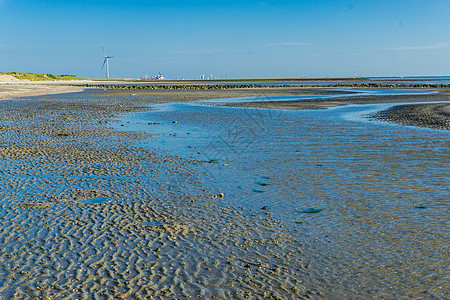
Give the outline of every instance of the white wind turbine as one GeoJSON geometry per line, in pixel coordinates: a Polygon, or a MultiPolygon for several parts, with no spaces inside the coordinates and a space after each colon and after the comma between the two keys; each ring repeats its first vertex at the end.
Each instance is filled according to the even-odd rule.
{"type": "Polygon", "coordinates": [[[106,74],[108,80],[109,78],[109,59],[114,57],[110,56],[107,56],[105,51],[104,47],[102,47],[104,54],[104,61],[102,67],[102,71],[106,63],[106,74]]]}

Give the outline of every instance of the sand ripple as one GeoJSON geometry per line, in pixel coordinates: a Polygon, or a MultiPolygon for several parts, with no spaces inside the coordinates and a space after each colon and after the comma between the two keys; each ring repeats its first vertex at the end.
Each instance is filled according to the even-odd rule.
{"type": "Polygon", "coordinates": [[[119,103],[113,99],[61,99],[49,97],[25,102],[17,101],[1,102],[0,107],[0,121],[3,125],[0,135],[1,178],[0,197],[0,295],[8,299],[47,298],[69,299],[116,298],[122,299],[167,298],[293,298],[310,297],[319,293],[302,283],[304,264],[299,243],[291,240],[283,232],[282,225],[267,213],[248,211],[241,207],[234,207],[212,196],[219,192],[204,186],[197,162],[177,158],[131,146],[132,141],[145,136],[138,133],[118,133],[107,127],[114,115],[127,111],[142,109],[142,104],[119,103]]]}

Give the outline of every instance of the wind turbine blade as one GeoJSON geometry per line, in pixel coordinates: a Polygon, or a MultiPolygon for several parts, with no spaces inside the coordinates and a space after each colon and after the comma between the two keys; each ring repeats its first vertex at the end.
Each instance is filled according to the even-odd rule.
{"type": "Polygon", "coordinates": [[[106,52],[103,46],[102,45],[102,49],[104,53],[105,59],[107,57],[106,52]]]}
{"type": "Polygon", "coordinates": [[[104,67],[107,61],[106,57],[104,61],[101,69],[103,70],[104,67]]]}

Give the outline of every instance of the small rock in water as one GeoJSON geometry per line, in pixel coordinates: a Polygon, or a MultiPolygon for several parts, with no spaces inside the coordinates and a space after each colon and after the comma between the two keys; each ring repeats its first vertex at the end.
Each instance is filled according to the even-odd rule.
{"type": "Polygon", "coordinates": [[[173,121],[174,124],[178,123],[176,122],[178,121],[173,121]]]}
{"type": "Polygon", "coordinates": [[[420,209],[425,209],[428,207],[424,205],[418,205],[416,206],[415,207],[415,208],[420,209]]]}
{"type": "Polygon", "coordinates": [[[319,213],[323,210],[322,209],[312,208],[309,208],[305,209],[299,212],[304,213],[319,213]]]}
{"type": "Polygon", "coordinates": [[[269,210],[269,207],[267,206],[265,206],[260,209],[264,210],[269,210]]]}

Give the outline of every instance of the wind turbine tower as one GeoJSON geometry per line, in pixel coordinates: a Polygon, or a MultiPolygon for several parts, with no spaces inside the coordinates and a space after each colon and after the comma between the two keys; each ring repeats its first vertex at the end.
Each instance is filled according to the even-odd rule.
{"type": "Polygon", "coordinates": [[[102,67],[102,71],[106,63],[106,76],[108,80],[109,78],[109,59],[114,57],[110,56],[107,56],[105,51],[104,47],[102,47],[104,55],[104,61],[102,67]]]}

